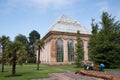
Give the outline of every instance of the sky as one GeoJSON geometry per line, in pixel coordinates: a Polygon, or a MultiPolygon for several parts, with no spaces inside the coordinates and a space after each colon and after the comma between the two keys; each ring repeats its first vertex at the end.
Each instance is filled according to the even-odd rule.
{"type": "Polygon", "coordinates": [[[0,37],[3,35],[9,36],[11,40],[14,40],[15,36],[16,36],[19,34],[26,35],[24,36],[29,37],[29,33],[33,30],[35,30],[39,32],[42,38],[48,30],[55,22],[60,16],[65,15],[69,16],[74,19],[76,20],[82,25],[91,30],[91,20],[94,19],[95,19],[96,22],[100,22],[101,16],[103,11],[106,11],[114,17],[115,16],[116,16],[115,18],[116,20],[120,20],[120,0],[0,0],[0,37]]]}

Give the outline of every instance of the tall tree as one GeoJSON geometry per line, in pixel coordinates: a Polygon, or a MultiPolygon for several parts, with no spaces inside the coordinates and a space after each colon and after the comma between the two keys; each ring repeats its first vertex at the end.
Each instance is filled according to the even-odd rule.
{"type": "Polygon", "coordinates": [[[40,34],[35,30],[34,30],[30,32],[29,35],[29,41],[31,53],[31,55],[30,53],[31,57],[33,57],[35,52],[34,53],[35,41],[39,39],[40,39],[40,34]]]}
{"type": "Polygon", "coordinates": [[[92,20],[92,25],[91,23],[92,29],[92,34],[97,34],[98,32],[98,24],[96,23],[95,25],[94,20],[93,18],[92,20]]]}
{"type": "Polygon", "coordinates": [[[34,30],[30,32],[29,37],[30,44],[33,45],[37,39],[40,39],[40,34],[35,30],[34,30]]]}
{"type": "Polygon", "coordinates": [[[77,31],[77,37],[76,35],[77,41],[77,42],[75,46],[75,63],[77,67],[80,67],[81,65],[81,63],[84,58],[83,43],[80,37],[80,31],[77,31]]]}
{"type": "Polygon", "coordinates": [[[99,63],[103,63],[107,66],[105,67],[113,67],[113,66],[115,67],[120,66],[120,65],[117,64],[120,64],[120,55],[119,57],[120,53],[120,34],[119,36],[120,30],[120,23],[117,21],[115,21],[115,18],[110,16],[107,12],[103,12],[100,24],[102,25],[98,27],[102,27],[101,28],[98,33],[98,34],[95,35],[94,38],[92,37],[91,36],[90,53],[91,54],[93,55],[91,59],[96,62],[99,63]]]}
{"type": "Polygon", "coordinates": [[[7,60],[11,65],[12,63],[12,75],[15,76],[16,74],[16,67],[17,63],[21,64],[26,61],[27,54],[26,56],[27,53],[26,48],[27,47],[23,46],[25,45],[20,42],[16,41],[12,42],[11,42],[6,46],[5,51],[5,55],[8,60],[7,60]]]}
{"type": "Polygon", "coordinates": [[[92,35],[90,35],[90,39],[88,49],[89,47],[89,52],[92,54],[89,54],[90,58],[88,59],[93,60],[94,60],[93,57],[94,59],[94,55],[91,53],[94,52],[94,49],[90,49],[94,47],[95,47],[96,43],[96,39],[98,32],[98,23],[94,23],[95,19],[92,19],[92,24],[91,22],[92,30],[92,35]]]}
{"type": "Polygon", "coordinates": [[[6,45],[7,45],[9,41],[10,41],[8,36],[4,36],[4,34],[1,38],[0,36],[0,43],[2,46],[2,61],[1,59],[2,63],[2,72],[4,72],[4,65],[6,60],[5,59],[4,53],[6,45]]]}
{"type": "Polygon", "coordinates": [[[36,40],[35,44],[36,46],[37,51],[38,49],[37,61],[37,70],[39,70],[40,58],[40,52],[44,47],[44,41],[42,40],[36,40]]]}

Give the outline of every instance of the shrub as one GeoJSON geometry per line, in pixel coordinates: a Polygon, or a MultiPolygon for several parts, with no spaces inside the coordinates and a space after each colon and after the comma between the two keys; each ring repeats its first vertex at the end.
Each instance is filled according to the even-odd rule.
{"type": "Polygon", "coordinates": [[[27,62],[30,63],[36,63],[36,58],[35,57],[31,57],[29,58],[28,58],[27,62]]]}

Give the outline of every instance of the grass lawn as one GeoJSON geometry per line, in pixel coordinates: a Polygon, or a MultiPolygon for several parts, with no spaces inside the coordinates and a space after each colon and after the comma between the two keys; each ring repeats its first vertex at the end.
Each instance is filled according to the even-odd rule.
{"type": "MultiPolygon", "coordinates": [[[[11,66],[5,65],[5,72],[1,72],[1,64],[0,67],[0,80],[28,80],[38,78],[44,78],[48,77],[48,73],[56,73],[63,72],[67,70],[72,71],[76,71],[84,68],[77,68],[73,65],[62,65],[54,66],[40,65],[40,69],[38,72],[36,69],[37,65],[35,64],[26,64],[22,66],[18,65],[17,64],[16,73],[17,74],[22,76],[12,77],[4,77],[10,75],[11,75],[12,71],[11,73],[11,66]]],[[[117,69],[105,69],[108,70],[119,70],[117,69]]]]}
{"type": "Polygon", "coordinates": [[[67,70],[72,71],[76,71],[84,68],[76,68],[75,65],[59,65],[57,66],[53,66],[53,67],[66,71],[67,70]]]}
{"type": "Polygon", "coordinates": [[[22,76],[12,77],[4,77],[10,75],[11,75],[11,66],[5,65],[5,72],[1,72],[1,64],[0,67],[0,80],[28,80],[36,78],[43,78],[48,77],[48,75],[47,77],[48,73],[55,73],[62,72],[66,70],[75,71],[81,69],[79,68],[74,68],[76,67],[71,65],[67,66],[62,66],[64,65],[60,66],[54,66],[40,65],[40,69],[38,72],[36,69],[36,64],[26,64],[22,66],[18,65],[17,64],[16,73],[17,74],[22,76]]]}

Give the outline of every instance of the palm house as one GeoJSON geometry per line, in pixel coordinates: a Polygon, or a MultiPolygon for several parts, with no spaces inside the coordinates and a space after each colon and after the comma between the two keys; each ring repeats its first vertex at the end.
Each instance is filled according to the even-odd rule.
{"type": "Polygon", "coordinates": [[[75,50],[76,38],[76,34],[79,29],[81,35],[80,36],[80,37],[83,42],[84,56],[84,60],[88,60],[88,46],[89,38],[91,34],[91,33],[87,28],[83,26],[77,21],[68,16],[64,15],[62,15],[62,16],[58,18],[58,19],[50,28],[46,34],[42,39],[44,40],[45,44],[44,49],[41,50],[40,55],[40,60],[42,64],[47,64],[51,65],[58,64],[70,64],[74,62],[74,58],[75,56],[74,54],[75,50]]]}

